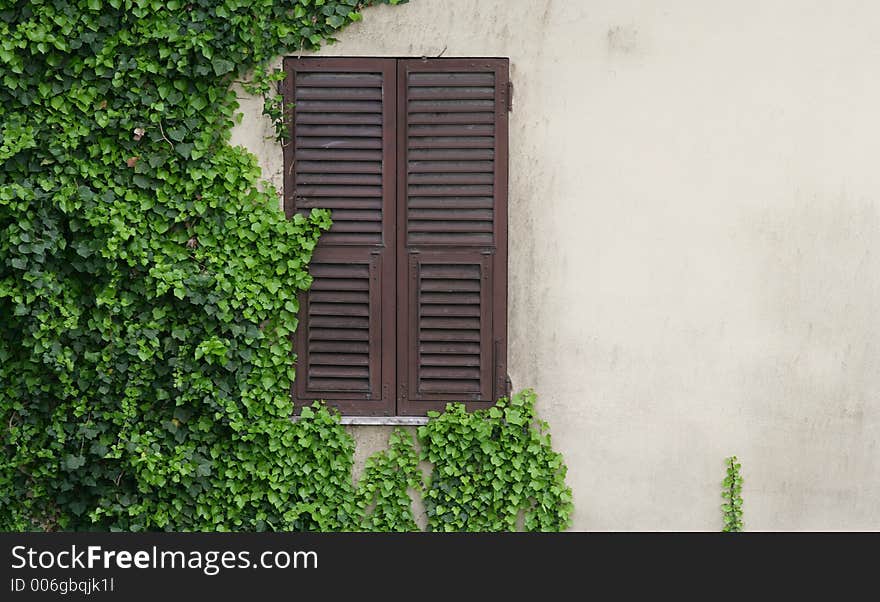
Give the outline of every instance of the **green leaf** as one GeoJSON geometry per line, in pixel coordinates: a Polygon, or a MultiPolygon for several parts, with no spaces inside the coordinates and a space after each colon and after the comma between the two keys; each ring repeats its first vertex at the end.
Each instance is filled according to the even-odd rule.
{"type": "Polygon", "coordinates": [[[181,155],[185,158],[190,158],[194,147],[194,143],[179,143],[174,146],[176,152],[181,155]]]}
{"type": "Polygon", "coordinates": [[[218,58],[216,58],[211,61],[215,76],[221,76],[232,71],[235,66],[233,62],[229,60],[218,58]]]}
{"type": "Polygon", "coordinates": [[[68,470],[75,470],[80,468],[85,465],[85,457],[81,455],[69,455],[64,458],[63,464],[64,468],[68,470]]]}

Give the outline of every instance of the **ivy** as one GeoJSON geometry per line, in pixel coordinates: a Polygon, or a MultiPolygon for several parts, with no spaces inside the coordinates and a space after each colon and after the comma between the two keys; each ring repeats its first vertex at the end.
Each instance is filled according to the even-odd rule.
{"type": "Polygon", "coordinates": [[[351,443],[323,410],[291,426],[289,389],[293,374],[289,340],[296,327],[297,295],[311,284],[307,266],[318,238],[332,223],[324,210],[286,220],[278,209],[277,192],[264,183],[253,155],[228,143],[238,103],[230,85],[284,51],[314,50],[360,16],[362,7],[397,0],[0,0],[0,367],[0,529],[336,529],[351,524],[357,515],[349,473],[351,443]]]}
{"type": "Polygon", "coordinates": [[[432,421],[418,429],[423,458],[434,465],[425,501],[430,529],[436,531],[515,531],[520,516],[526,531],[559,531],[569,526],[572,509],[572,494],[565,482],[566,468],[562,456],[552,449],[547,424],[536,419],[534,408],[536,394],[527,389],[488,409],[469,413],[459,404],[450,405],[444,414],[432,413],[432,421]]]}
{"type": "Polygon", "coordinates": [[[249,81],[242,82],[243,88],[246,92],[255,96],[262,96],[264,101],[262,114],[272,121],[275,132],[275,140],[284,144],[289,135],[288,129],[285,125],[285,117],[290,117],[294,105],[284,106],[283,97],[278,91],[278,84],[285,79],[285,71],[278,69],[269,70],[264,64],[254,70],[249,81]]]}
{"type": "MultiPolygon", "coordinates": [[[[417,453],[407,433],[393,433],[387,450],[371,458],[357,488],[351,478],[354,442],[334,413],[318,403],[291,422],[290,388],[294,373],[289,339],[297,327],[298,295],[312,284],[307,267],[320,235],[332,225],[329,212],[319,210],[287,220],[278,209],[277,192],[263,180],[254,156],[228,144],[238,105],[231,85],[253,74],[249,89],[267,97],[266,114],[278,124],[283,112],[273,88],[279,76],[265,67],[280,52],[317,49],[374,4],[399,4],[401,0],[0,0],[0,426],[0,530],[414,530],[409,492],[422,490],[417,453]]],[[[571,505],[562,462],[533,413],[534,394],[524,393],[487,411],[467,414],[457,405],[419,431],[423,457],[434,463],[434,474],[425,494],[431,529],[495,530],[513,528],[520,512],[526,529],[559,529],[567,526],[571,505]]]]}
{"type": "Polygon", "coordinates": [[[412,500],[409,491],[420,493],[423,489],[422,475],[418,467],[418,456],[411,437],[407,432],[401,429],[395,429],[389,438],[389,450],[376,453],[367,460],[363,477],[358,485],[357,505],[363,516],[361,526],[366,531],[401,532],[419,530],[412,513],[412,500]]]}
{"type": "Polygon", "coordinates": [[[722,532],[740,532],[744,531],[743,514],[743,499],[741,495],[743,482],[741,465],[735,455],[726,459],[727,469],[726,476],[722,483],[722,497],[725,501],[722,507],[724,526],[722,532]]]}

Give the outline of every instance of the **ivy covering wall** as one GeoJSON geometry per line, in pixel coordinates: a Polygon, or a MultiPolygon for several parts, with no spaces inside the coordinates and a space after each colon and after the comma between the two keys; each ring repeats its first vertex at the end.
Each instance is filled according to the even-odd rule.
{"type": "MultiPolygon", "coordinates": [[[[375,3],[398,4],[400,0],[0,0],[0,427],[0,530],[43,529],[168,530],[398,530],[415,528],[401,491],[422,487],[409,437],[396,433],[389,449],[372,460],[357,488],[351,480],[353,442],[335,416],[319,405],[291,423],[290,383],[293,376],[289,337],[296,328],[297,294],[311,285],[307,266],[318,237],[332,223],[327,211],[287,220],[278,209],[277,192],[263,182],[253,155],[227,144],[237,105],[230,84],[285,50],[314,50],[375,3]]],[[[481,427],[477,418],[454,412],[423,431],[426,459],[437,461],[444,452],[449,462],[439,462],[427,491],[431,528],[508,528],[515,508],[524,509],[527,528],[562,528],[570,512],[570,493],[564,485],[564,467],[530,417],[522,425],[500,414],[481,427]],[[482,503],[491,513],[477,520],[482,503]],[[513,465],[500,472],[498,459],[513,465]]]]}

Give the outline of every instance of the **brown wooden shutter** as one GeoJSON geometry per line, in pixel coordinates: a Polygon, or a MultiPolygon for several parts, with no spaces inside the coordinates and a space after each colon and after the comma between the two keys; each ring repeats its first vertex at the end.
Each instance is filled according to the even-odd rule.
{"type": "Polygon", "coordinates": [[[472,408],[487,407],[506,394],[507,332],[507,261],[508,61],[504,59],[423,59],[398,62],[398,302],[398,414],[419,416],[432,409],[442,409],[448,401],[464,401],[472,408]]]}
{"type": "Polygon", "coordinates": [[[333,227],[320,240],[309,269],[314,279],[310,291],[301,297],[300,322],[293,346],[297,356],[297,374],[293,389],[294,403],[301,407],[321,398],[349,415],[394,415],[395,400],[395,258],[396,61],[392,59],[286,58],[285,103],[294,103],[290,139],[285,146],[285,210],[288,216],[315,208],[332,209],[333,227]]]}

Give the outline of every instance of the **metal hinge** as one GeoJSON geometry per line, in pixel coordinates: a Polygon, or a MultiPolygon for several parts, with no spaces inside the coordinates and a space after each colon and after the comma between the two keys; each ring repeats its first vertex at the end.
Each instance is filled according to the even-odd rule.
{"type": "Polygon", "coordinates": [[[507,108],[508,112],[513,112],[513,104],[514,86],[512,81],[508,81],[507,100],[507,108]]]}

